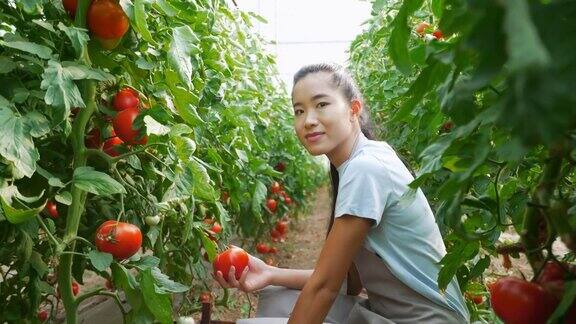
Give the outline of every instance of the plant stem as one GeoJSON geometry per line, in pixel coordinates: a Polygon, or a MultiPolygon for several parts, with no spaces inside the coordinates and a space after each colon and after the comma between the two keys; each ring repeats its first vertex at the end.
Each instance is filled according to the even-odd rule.
{"type": "MultiPolygon", "coordinates": [[[[550,206],[550,201],[553,195],[555,188],[558,186],[564,152],[564,143],[562,141],[550,149],[549,158],[545,165],[539,181],[531,197],[531,203],[535,206],[550,206]]],[[[522,243],[524,244],[526,251],[526,256],[533,270],[540,269],[545,261],[541,248],[540,239],[540,223],[546,221],[545,212],[544,208],[536,207],[528,207],[524,215],[523,227],[520,234],[522,243]]]]}

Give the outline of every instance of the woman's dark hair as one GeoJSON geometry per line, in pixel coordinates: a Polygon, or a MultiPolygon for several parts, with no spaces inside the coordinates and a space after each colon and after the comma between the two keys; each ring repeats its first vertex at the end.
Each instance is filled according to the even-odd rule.
{"type": "MultiPolygon", "coordinates": [[[[361,92],[349,71],[340,65],[327,63],[322,63],[304,66],[294,75],[293,84],[294,85],[303,78],[310,74],[318,73],[322,72],[331,74],[332,78],[332,82],[335,87],[340,90],[348,101],[357,100],[363,102],[363,106],[360,117],[360,125],[362,133],[369,139],[374,140],[375,138],[371,121],[368,109],[364,104],[361,92]]],[[[336,198],[338,194],[339,176],[338,172],[335,166],[330,163],[330,173],[332,192],[332,210],[327,232],[327,236],[330,231],[334,221],[336,198]]],[[[357,269],[354,264],[349,270],[347,280],[348,294],[353,295],[357,295],[361,289],[361,285],[357,269]]]]}

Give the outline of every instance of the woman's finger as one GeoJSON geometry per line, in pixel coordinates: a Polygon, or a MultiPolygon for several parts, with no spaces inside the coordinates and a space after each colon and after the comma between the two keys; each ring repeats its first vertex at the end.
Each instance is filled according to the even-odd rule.
{"type": "Polygon", "coordinates": [[[234,287],[238,288],[240,284],[239,283],[235,276],[235,273],[236,271],[234,266],[231,266],[229,271],[228,278],[229,279],[228,282],[234,287]]]}
{"type": "Polygon", "coordinates": [[[224,288],[231,288],[231,287],[224,278],[222,273],[221,271],[217,271],[217,274],[215,278],[220,285],[224,288]]]}
{"type": "Polygon", "coordinates": [[[250,288],[246,285],[246,280],[249,269],[250,268],[246,267],[243,272],[241,276],[239,281],[240,285],[240,289],[245,292],[250,292],[250,288]]]}

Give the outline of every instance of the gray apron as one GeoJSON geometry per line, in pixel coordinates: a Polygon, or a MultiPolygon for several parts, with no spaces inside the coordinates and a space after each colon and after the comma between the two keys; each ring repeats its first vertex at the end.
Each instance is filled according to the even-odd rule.
{"type": "MultiPolygon", "coordinates": [[[[436,304],[407,286],[394,276],[383,261],[375,254],[362,247],[359,251],[354,260],[358,269],[362,283],[368,294],[368,299],[356,296],[347,296],[344,284],[325,319],[325,323],[362,324],[411,324],[415,323],[438,324],[469,323],[457,313],[444,306],[436,304]]],[[[259,294],[259,300],[256,318],[238,320],[237,323],[244,324],[286,324],[301,291],[273,286],[261,290],[259,294]]]]}

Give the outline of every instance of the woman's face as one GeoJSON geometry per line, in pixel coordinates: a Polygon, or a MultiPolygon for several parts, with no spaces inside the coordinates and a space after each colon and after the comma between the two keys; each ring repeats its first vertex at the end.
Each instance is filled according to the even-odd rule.
{"type": "Polygon", "coordinates": [[[295,131],[300,141],[309,152],[313,155],[325,154],[332,160],[331,156],[338,153],[338,149],[344,143],[352,138],[354,126],[357,121],[352,112],[350,103],[338,88],[333,85],[330,72],[317,72],[308,75],[301,79],[293,86],[292,99],[294,111],[294,123],[295,131]]]}

